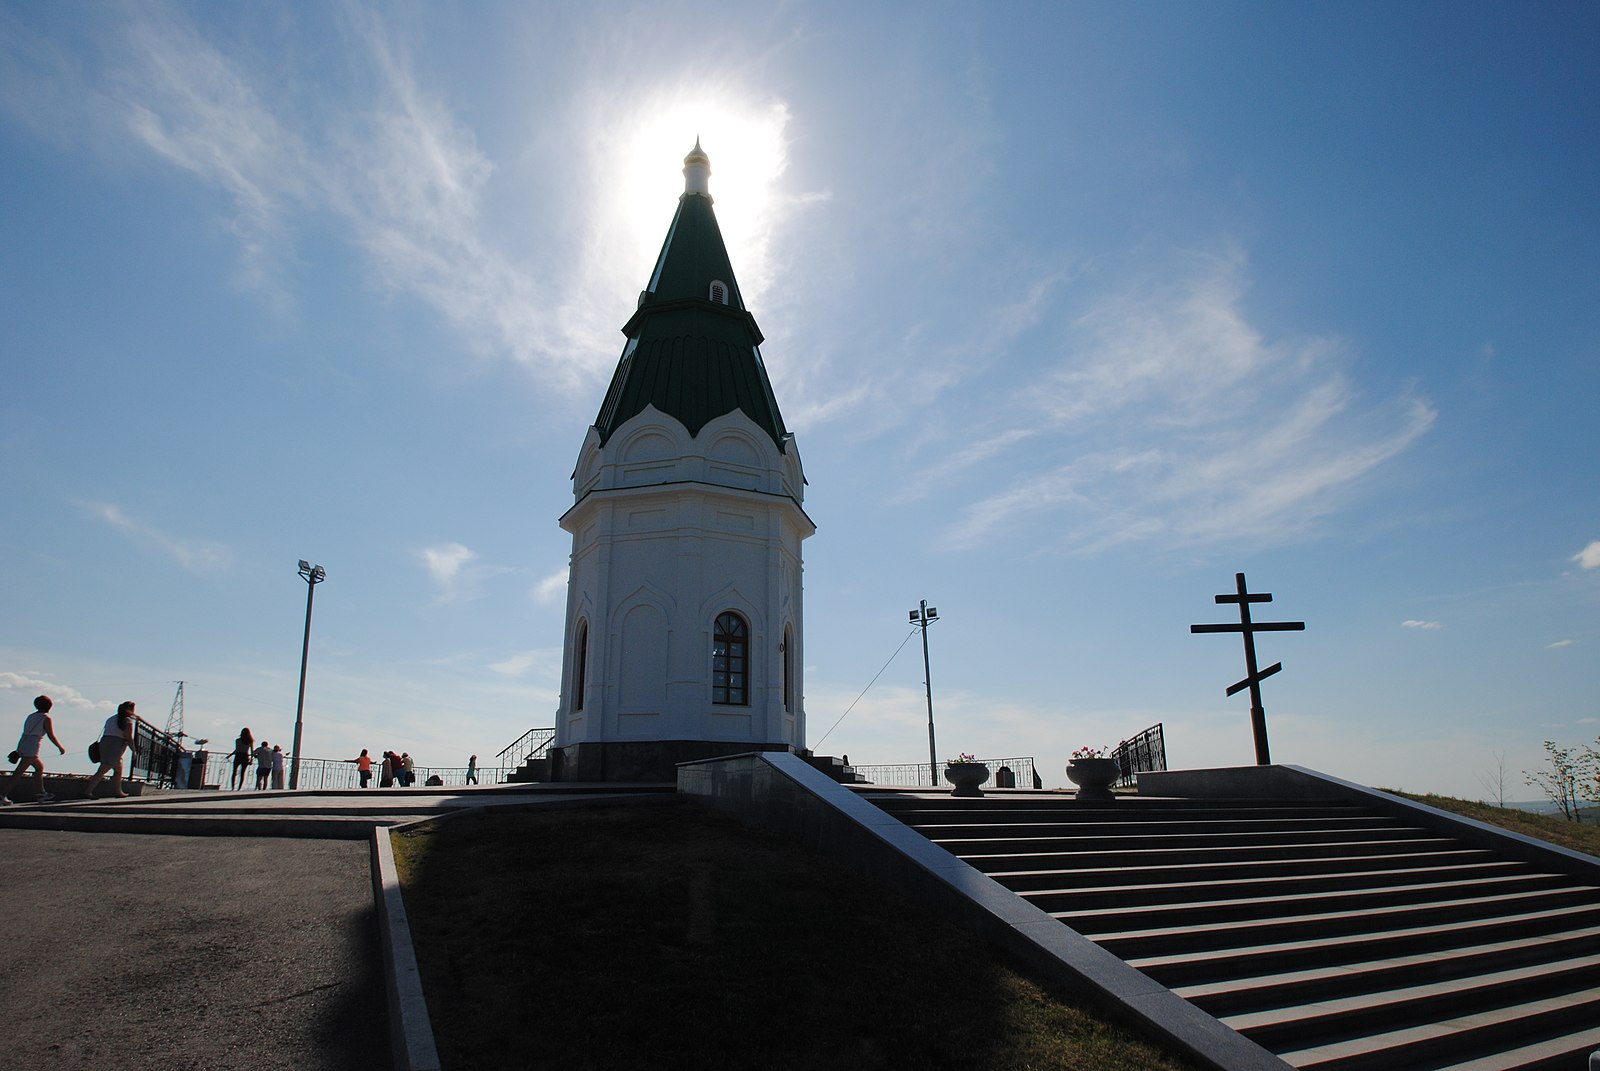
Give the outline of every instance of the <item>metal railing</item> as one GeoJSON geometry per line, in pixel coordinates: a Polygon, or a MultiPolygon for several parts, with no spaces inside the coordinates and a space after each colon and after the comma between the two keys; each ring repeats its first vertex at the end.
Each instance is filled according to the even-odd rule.
{"type": "MultiPolygon", "coordinates": [[[[888,765],[853,765],[854,772],[874,784],[897,787],[949,787],[942,779],[944,764],[932,769],[928,763],[888,765]]],[[[1001,770],[1009,771],[1011,784],[1005,787],[1038,788],[1042,786],[1035,770],[1034,759],[1030,756],[998,759],[977,759],[989,767],[990,773],[982,787],[1000,787],[997,782],[1002,777],[1001,770]]]]}
{"type": "Polygon", "coordinates": [[[1119,770],[1117,786],[1130,786],[1136,783],[1136,776],[1139,772],[1167,770],[1167,766],[1162,723],[1158,723],[1133,737],[1120,743],[1110,756],[1117,761],[1119,770]]]}
{"type": "MultiPolygon", "coordinates": [[[[337,760],[303,757],[301,761],[299,788],[306,791],[360,789],[358,770],[353,760],[337,760]]],[[[415,767],[415,787],[428,787],[429,778],[438,777],[441,787],[458,787],[466,784],[467,767],[427,767],[419,765],[415,767]]],[[[206,788],[226,787],[231,778],[232,767],[230,754],[213,755],[204,775],[206,788]]],[[[503,782],[508,770],[500,768],[479,766],[475,772],[478,784],[495,784],[503,782]]],[[[255,787],[256,763],[252,760],[244,788],[249,791],[255,787]]],[[[375,762],[369,787],[393,787],[380,785],[380,769],[375,762]]]]}
{"type": "Polygon", "coordinates": [[[127,766],[126,778],[171,786],[176,785],[181,775],[181,758],[186,752],[178,739],[136,717],[133,721],[134,734],[127,766]]]}
{"type": "Polygon", "coordinates": [[[555,728],[535,728],[529,730],[497,754],[496,758],[499,766],[505,770],[514,770],[523,765],[529,758],[538,758],[546,754],[555,736],[555,728]]]}

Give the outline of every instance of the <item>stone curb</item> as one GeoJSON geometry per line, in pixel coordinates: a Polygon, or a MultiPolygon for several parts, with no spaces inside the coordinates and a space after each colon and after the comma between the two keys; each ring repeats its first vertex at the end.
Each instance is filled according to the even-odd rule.
{"type": "Polygon", "coordinates": [[[389,827],[376,827],[372,833],[372,879],[384,965],[393,1067],[398,1071],[440,1071],[440,1063],[406,914],[389,827]]]}

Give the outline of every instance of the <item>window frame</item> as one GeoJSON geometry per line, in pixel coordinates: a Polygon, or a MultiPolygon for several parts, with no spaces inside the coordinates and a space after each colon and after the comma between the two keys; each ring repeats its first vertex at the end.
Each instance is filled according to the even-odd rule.
{"type": "Polygon", "coordinates": [[[749,706],[750,628],[747,619],[736,611],[726,610],[719,613],[713,622],[711,655],[711,697],[713,705],[726,706],[749,706]]]}
{"type": "Polygon", "coordinates": [[[570,705],[570,710],[575,713],[584,710],[587,672],[589,629],[587,619],[581,619],[578,625],[573,672],[573,701],[570,705]]]}

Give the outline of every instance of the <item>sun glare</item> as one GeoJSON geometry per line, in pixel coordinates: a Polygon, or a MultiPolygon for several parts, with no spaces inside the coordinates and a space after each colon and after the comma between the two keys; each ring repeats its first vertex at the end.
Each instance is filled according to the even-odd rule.
{"type": "Polygon", "coordinates": [[[683,98],[640,109],[633,122],[617,130],[613,145],[616,157],[600,173],[610,175],[617,185],[600,202],[613,206],[616,216],[607,230],[630,245],[620,261],[636,276],[648,270],[659,249],[684,184],[681,161],[698,140],[711,161],[710,191],[715,202],[718,221],[747,301],[753,301],[769,282],[768,243],[778,204],[776,188],[786,166],[784,133],[790,116],[783,103],[741,106],[710,98],[683,98]]]}

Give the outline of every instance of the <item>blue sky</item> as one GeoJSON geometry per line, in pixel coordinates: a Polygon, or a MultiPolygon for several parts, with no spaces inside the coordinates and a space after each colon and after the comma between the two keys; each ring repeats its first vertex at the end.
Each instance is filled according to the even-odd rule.
{"type": "Polygon", "coordinates": [[[941,612],[929,635],[940,752],[1034,756],[1051,786],[1070,752],[1163,723],[1173,766],[1247,765],[1253,758],[1237,638],[1189,635],[1240,571],[1277,600],[1260,615],[1308,622],[1305,633],[1264,637],[1261,660],[1286,667],[1264,687],[1274,757],[1370,784],[1481,797],[1501,769],[1515,799],[1546,738],[1576,744],[1600,735],[1600,421],[1600,61],[1600,10],[1591,4],[1017,4],[997,12],[971,5],[364,5],[0,4],[0,352],[1,699],[19,722],[37,691],[53,694],[72,769],[114,703],[130,697],[159,726],[182,678],[190,733],[229,739],[242,723],[276,743],[292,733],[305,595],[296,560],[324,564],[313,629],[304,753],[328,758],[391,747],[454,766],[554,721],[573,465],[682,186],[681,159],[699,135],[712,160],[711,189],[786,421],[798,437],[817,534],[806,545],[806,705],[812,745],[863,764],[927,758],[922,666],[914,639],[856,701],[908,634],[907,611],[925,598],[941,612]]]}

